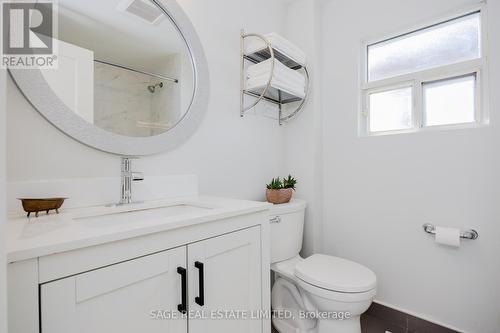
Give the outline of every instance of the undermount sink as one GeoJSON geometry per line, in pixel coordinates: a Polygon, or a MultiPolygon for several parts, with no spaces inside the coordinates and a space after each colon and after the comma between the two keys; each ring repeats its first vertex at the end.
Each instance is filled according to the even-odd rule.
{"type": "Polygon", "coordinates": [[[89,216],[82,216],[73,218],[73,220],[83,223],[90,226],[107,226],[119,224],[131,223],[141,221],[153,220],[188,214],[206,211],[212,209],[212,207],[206,207],[188,204],[177,204],[159,207],[139,208],[131,208],[126,210],[107,212],[100,214],[96,214],[89,216]]]}

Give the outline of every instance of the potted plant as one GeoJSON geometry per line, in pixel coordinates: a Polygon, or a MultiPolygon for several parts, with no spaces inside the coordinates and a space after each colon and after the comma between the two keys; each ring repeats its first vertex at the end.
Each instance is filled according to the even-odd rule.
{"type": "Polygon", "coordinates": [[[281,179],[279,178],[273,178],[271,182],[265,186],[267,187],[266,194],[267,201],[274,204],[281,204],[286,203],[290,201],[297,182],[297,180],[290,175],[286,178],[281,179]]]}

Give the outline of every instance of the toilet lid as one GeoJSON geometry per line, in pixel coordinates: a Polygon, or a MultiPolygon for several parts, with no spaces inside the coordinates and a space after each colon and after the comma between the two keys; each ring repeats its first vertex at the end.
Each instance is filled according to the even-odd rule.
{"type": "Polygon", "coordinates": [[[354,262],[345,259],[321,254],[315,254],[296,264],[294,272],[295,276],[299,278],[305,282],[318,287],[334,291],[351,293],[358,292],[365,292],[376,288],[376,277],[375,273],[366,267],[354,262]]]}

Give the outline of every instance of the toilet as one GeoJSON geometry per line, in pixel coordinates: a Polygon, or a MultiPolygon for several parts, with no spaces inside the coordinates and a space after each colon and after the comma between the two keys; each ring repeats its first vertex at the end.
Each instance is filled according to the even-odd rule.
{"type": "Polygon", "coordinates": [[[302,242],[306,202],[302,200],[293,200],[289,203],[280,205],[274,205],[270,212],[271,246],[271,269],[274,273],[274,283],[272,289],[271,304],[275,314],[272,321],[274,328],[280,333],[361,333],[360,317],[369,307],[376,293],[376,275],[370,269],[352,261],[337,257],[321,254],[315,254],[306,258],[300,257],[299,253],[302,246],[302,242]]]}

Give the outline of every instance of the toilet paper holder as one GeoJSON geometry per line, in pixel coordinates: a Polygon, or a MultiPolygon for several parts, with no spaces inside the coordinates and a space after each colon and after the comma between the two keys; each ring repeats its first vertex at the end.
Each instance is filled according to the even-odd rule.
{"type": "MultiPolygon", "coordinates": [[[[467,230],[460,233],[460,238],[465,239],[475,240],[476,239],[480,236],[479,235],[477,231],[473,229],[469,229],[471,230],[467,230]]],[[[429,223],[427,223],[423,225],[423,228],[426,233],[433,234],[434,236],[435,232],[435,226],[429,223]]]]}

